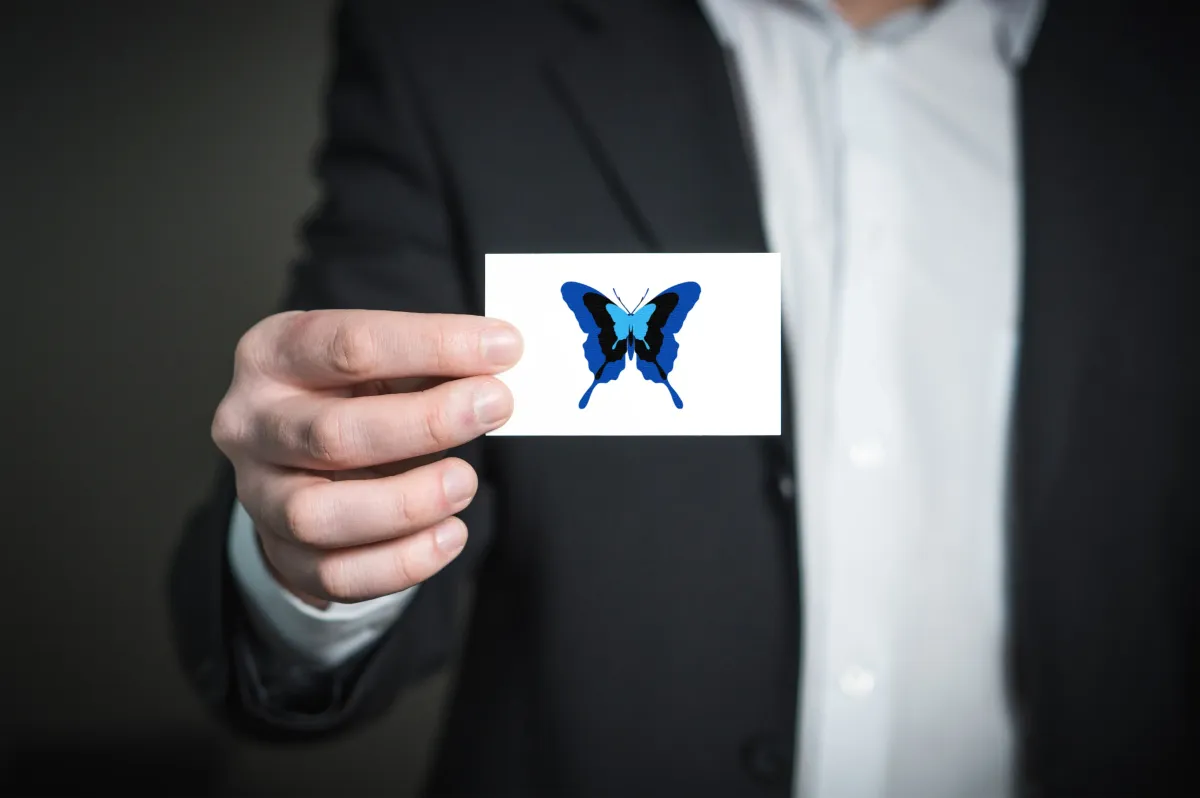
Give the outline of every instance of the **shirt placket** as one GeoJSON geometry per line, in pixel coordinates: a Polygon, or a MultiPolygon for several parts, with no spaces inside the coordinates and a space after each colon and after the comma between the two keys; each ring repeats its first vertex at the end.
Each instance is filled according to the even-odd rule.
{"type": "Polygon", "coordinates": [[[848,36],[838,51],[830,76],[835,112],[838,171],[835,202],[841,235],[834,271],[828,379],[828,445],[821,454],[827,489],[821,532],[827,543],[825,588],[828,592],[821,742],[814,794],[870,798],[885,796],[893,690],[890,632],[893,628],[892,571],[903,522],[903,464],[895,404],[900,393],[891,351],[899,318],[895,292],[887,286],[903,263],[892,227],[902,217],[900,185],[889,150],[889,96],[880,69],[884,55],[873,45],[848,36]]]}

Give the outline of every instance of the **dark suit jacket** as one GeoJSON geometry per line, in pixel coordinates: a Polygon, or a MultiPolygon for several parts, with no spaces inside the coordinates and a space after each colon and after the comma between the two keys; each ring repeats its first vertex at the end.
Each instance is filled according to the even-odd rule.
{"type": "MultiPolygon", "coordinates": [[[[482,476],[480,495],[464,516],[473,534],[461,559],[425,585],[380,646],[327,678],[270,656],[250,634],[224,558],[233,482],[226,465],[210,500],[191,520],[175,563],[172,598],[182,659],[201,696],[234,725],[258,736],[315,737],[367,722],[405,685],[439,667],[455,648],[455,608],[465,583],[477,585],[458,684],[429,789],[442,795],[786,795],[792,771],[801,616],[789,434],[777,438],[488,439],[463,448],[482,476]],[[632,457],[644,476],[622,485],[622,500],[593,511],[632,457]]],[[[1024,249],[1022,337],[1013,441],[1010,622],[1013,699],[1019,710],[1020,782],[1026,795],[1195,795],[1200,747],[1200,366],[1197,90],[1193,4],[1053,1],[1020,82],[1024,249]]],[[[695,3],[675,0],[346,3],[337,20],[338,61],[328,100],[328,138],[318,161],[325,201],[305,227],[307,255],[294,269],[287,305],[481,313],[483,253],[589,251],[763,251],[766,246],[735,98],[721,50],[695,3]]]]}

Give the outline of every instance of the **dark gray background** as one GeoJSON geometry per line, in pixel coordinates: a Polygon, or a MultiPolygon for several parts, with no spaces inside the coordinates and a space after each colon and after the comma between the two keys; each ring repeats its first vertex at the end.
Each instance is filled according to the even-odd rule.
{"type": "Polygon", "coordinates": [[[319,132],[320,93],[328,67],[329,3],[324,0],[36,0],[5,4],[0,14],[0,154],[0,256],[8,364],[4,369],[4,605],[3,741],[48,792],[68,773],[84,773],[98,789],[136,782],[106,781],[106,769],[125,779],[179,762],[216,769],[220,794],[409,794],[421,775],[446,683],[445,675],[402,699],[386,723],[334,743],[280,750],[233,740],[205,716],[178,671],[168,639],[165,582],[168,559],[186,515],[208,488],[217,454],[207,435],[211,414],[227,383],[233,346],[243,330],[273,309],[296,244],[297,223],[316,198],[308,161],[319,132]]]}

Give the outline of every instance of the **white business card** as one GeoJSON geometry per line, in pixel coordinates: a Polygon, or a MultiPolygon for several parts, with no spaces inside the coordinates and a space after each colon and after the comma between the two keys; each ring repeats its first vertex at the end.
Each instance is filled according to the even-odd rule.
{"type": "Polygon", "coordinates": [[[488,434],[513,436],[710,435],[769,436],[781,434],[781,343],[780,256],[774,253],[702,254],[667,253],[593,254],[492,254],[485,257],[485,315],[513,323],[525,338],[522,361],[500,376],[514,394],[514,413],[507,424],[488,434]]]}

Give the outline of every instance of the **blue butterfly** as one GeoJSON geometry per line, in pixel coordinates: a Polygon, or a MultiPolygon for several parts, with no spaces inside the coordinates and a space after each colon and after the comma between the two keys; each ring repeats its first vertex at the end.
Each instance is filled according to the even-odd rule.
{"type": "Polygon", "coordinates": [[[679,347],[674,337],[700,296],[700,286],[694,282],[681,283],[664,291],[642,307],[648,288],[633,311],[628,310],[618,294],[619,306],[594,289],[577,282],[566,282],[561,289],[563,299],[574,314],[582,331],[588,336],[582,348],[594,380],[579,402],[579,408],[585,408],[596,385],[616,379],[624,368],[624,361],[637,355],[637,366],[645,379],[666,385],[677,408],[683,408],[682,400],[668,381],[679,347]]]}

